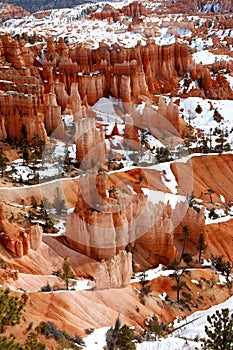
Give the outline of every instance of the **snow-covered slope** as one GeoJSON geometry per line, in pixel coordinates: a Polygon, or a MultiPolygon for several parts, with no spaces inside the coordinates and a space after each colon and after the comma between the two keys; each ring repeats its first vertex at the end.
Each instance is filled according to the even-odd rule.
{"type": "MultiPolygon", "coordinates": [[[[233,312],[233,296],[223,303],[212,307],[206,310],[201,311],[197,311],[181,321],[176,320],[174,323],[174,328],[179,328],[166,338],[162,338],[160,341],[150,342],[145,342],[136,345],[137,350],[180,350],[184,349],[189,350],[201,349],[201,343],[200,339],[206,337],[205,330],[205,325],[208,325],[207,318],[208,315],[211,315],[217,311],[215,310],[220,310],[224,308],[229,308],[231,315],[233,312]]],[[[85,338],[86,350],[102,350],[106,344],[105,339],[105,335],[108,328],[104,327],[96,330],[90,335],[85,338]]]]}
{"type": "Polygon", "coordinates": [[[176,321],[173,326],[178,328],[172,335],[165,339],[151,343],[152,342],[146,342],[142,344],[137,344],[137,350],[173,350],[188,349],[190,350],[201,349],[201,344],[200,339],[206,337],[205,330],[205,325],[208,325],[207,318],[208,315],[212,315],[214,313],[218,310],[225,308],[229,308],[231,315],[233,312],[233,296],[223,303],[212,307],[207,310],[202,311],[198,311],[189,316],[180,322],[176,321]]]}

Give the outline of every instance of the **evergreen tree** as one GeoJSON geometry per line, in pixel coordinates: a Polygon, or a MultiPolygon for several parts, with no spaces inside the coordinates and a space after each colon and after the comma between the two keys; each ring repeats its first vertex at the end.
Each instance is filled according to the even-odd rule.
{"type": "Polygon", "coordinates": [[[22,294],[21,298],[16,297],[10,295],[10,291],[8,287],[7,289],[0,289],[0,333],[3,333],[5,330],[5,326],[13,326],[20,323],[20,319],[22,314],[22,311],[25,305],[27,298],[28,298],[26,294],[22,294]]]}
{"type": "Polygon", "coordinates": [[[4,156],[1,147],[0,149],[0,163],[1,177],[5,176],[4,175],[4,170],[6,169],[7,165],[7,164],[9,161],[9,159],[5,156],[4,156]]]}
{"type": "Polygon", "coordinates": [[[140,294],[139,298],[141,303],[144,304],[145,304],[145,296],[148,296],[151,291],[150,284],[151,283],[147,280],[146,279],[146,274],[144,270],[141,274],[140,281],[139,283],[141,284],[140,293],[140,294]]]}
{"type": "Polygon", "coordinates": [[[219,256],[214,256],[212,253],[211,258],[211,262],[213,266],[214,266],[216,270],[222,273],[226,276],[227,282],[229,282],[229,278],[231,273],[232,267],[233,267],[231,262],[229,261],[224,261],[223,259],[223,255],[219,256]]]}
{"type": "Polygon", "coordinates": [[[230,282],[229,278],[231,273],[231,271],[233,267],[232,263],[229,261],[228,261],[224,263],[223,269],[223,273],[226,277],[227,282],[230,282]]]}
{"type": "Polygon", "coordinates": [[[187,237],[191,236],[190,235],[190,233],[187,225],[184,225],[183,228],[183,235],[184,233],[183,237],[180,238],[180,241],[183,241],[182,254],[181,252],[180,261],[179,261],[180,263],[182,259],[184,254],[186,245],[187,237]]]}
{"type": "Polygon", "coordinates": [[[199,149],[200,153],[204,153],[207,154],[210,150],[210,148],[208,146],[208,138],[207,138],[203,135],[201,138],[200,143],[200,147],[199,149]]]}
{"type": "Polygon", "coordinates": [[[30,154],[28,150],[28,146],[26,145],[24,145],[22,149],[23,165],[24,163],[24,165],[29,163],[30,158],[30,154]]]}
{"type": "Polygon", "coordinates": [[[41,159],[42,157],[43,152],[45,145],[45,141],[41,140],[38,135],[36,135],[32,138],[31,143],[31,144],[33,151],[33,152],[35,155],[35,160],[36,162],[38,158],[41,159]]]}
{"type": "Polygon", "coordinates": [[[135,350],[136,348],[135,342],[134,344],[133,342],[134,338],[134,334],[133,330],[126,325],[123,325],[118,332],[117,335],[116,343],[117,349],[122,350],[135,350]]]}
{"type": "Polygon", "coordinates": [[[70,175],[71,167],[70,152],[69,153],[68,146],[66,145],[64,150],[65,156],[63,162],[64,162],[63,167],[63,169],[64,171],[69,173],[70,175]]]}
{"type": "Polygon", "coordinates": [[[198,257],[198,262],[200,262],[202,253],[203,252],[206,250],[207,246],[205,243],[205,239],[204,234],[200,234],[198,240],[197,246],[196,248],[199,254],[198,257]]]}
{"type": "Polygon", "coordinates": [[[217,271],[222,272],[223,272],[224,263],[223,259],[223,255],[218,256],[214,256],[216,255],[211,254],[211,258],[210,259],[212,264],[215,268],[217,271]]]}
{"type": "Polygon", "coordinates": [[[4,336],[0,337],[0,349],[3,350],[24,350],[22,346],[18,343],[15,342],[15,336],[12,335],[12,334],[8,337],[4,336]]]}
{"type": "Polygon", "coordinates": [[[198,102],[196,109],[195,110],[196,113],[201,114],[202,110],[202,108],[198,102]]]}
{"type": "Polygon", "coordinates": [[[62,271],[60,275],[59,276],[65,283],[67,291],[69,288],[70,279],[74,278],[74,275],[72,271],[71,267],[69,263],[68,258],[64,258],[63,264],[62,267],[62,271]]]}
{"type": "Polygon", "coordinates": [[[45,197],[43,197],[43,198],[40,205],[41,210],[40,208],[41,219],[45,221],[45,227],[48,228],[52,228],[54,224],[52,219],[50,217],[48,213],[48,209],[51,208],[51,204],[49,203],[47,198],[45,197]]]}
{"type": "Polygon", "coordinates": [[[33,209],[37,209],[37,202],[34,196],[32,196],[31,199],[31,204],[33,209]]]}
{"type": "Polygon", "coordinates": [[[61,198],[61,194],[59,189],[57,186],[55,195],[53,204],[54,208],[55,206],[56,212],[57,215],[61,215],[63,210],[64,210],[65,206],[65,200],[61,198]]]}
{"type": "Polygon", "coordinates": [[[41,287],[41,291],[44,292],[48,292],[52,291],[52,288],[48,282],[47,283],[46,285],[41,287]]]}
{"type": "Polygon", "coordinates": [[[205,326],[205,331],[208,337],[209,338],[205,339],[204,338],[203,349],[207,350],[233,350],[233,315],[229,316],[229,309],[221,309],[221,312],[217,310],[216,313],[211,316],[207,316],[207,320],[210,326],[205,326]]]}
{"type": "Polygon", "coordinates": [[[180,303],[180,294],[183,289],[186,288],[188,289],[188,287],[185,281],[182,280],[182,277],[183,279],[185,273],[186,273],[185,269],[181,269],[183,270],[176,268],[171,276],[175,281],[176,284],[170,287],[174,291],[176,291],[177,301],[177,303],[180,303]]]}
{"type": "Polygon", "coordinates": [[[38,341],[36,337],[36,334],[34,332],[30,332],[30,334],[29,334],[25,343],[25,347],[24,350],[46,350],[46,349],[45,345],[39,342],[38,341]]]}
{"type": "Polygon", "coordinates": [[[59,342],[58,346],[57,346],[56,350],[68,350],[66,349],[72,350],[70,349],[75,350],[79,350],[83,349],[81,348],[76,344],[64,338],[62,338],[59,342]]]}
{"type": "Polygon", "coordinates": [[[171,161],[172,159],[171,154],[168,148],[166,147],[159,147],[157,150],[157,154],[156,156],[157,160],[159,163],[164,162],[171,161]]]}
{"type": "Polygon", "coordinates": [[[140,139],[141,145],[146,145],[147,141],[147,137],[148,131],[147,129],[143,129],[142,131],[141,129],[140,139]]]}
{"type": "Polygon", "coordinates": [[[116,320],[114,329],[112,326],[107,332],[106,335],[106,341],[108,350],[114,350],[118,332],[120,330],[121,324],[119,316],[118,317],[116,320]]]}
{"type": "Polygon", "coordinates": [[[160,324],[156,315],[154,315],[147,321],[147,325],[144,331],[144,335],[149,339],[154,338],[152,339],[157,340],[163,336],[163,330],[161,324],[160,324]]]}

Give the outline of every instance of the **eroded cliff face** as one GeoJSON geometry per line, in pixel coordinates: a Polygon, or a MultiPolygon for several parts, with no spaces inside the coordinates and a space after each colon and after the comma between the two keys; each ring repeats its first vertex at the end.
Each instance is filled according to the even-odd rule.
{"type": "Polygon", "coordinates": [[[212,254],[217,256],[222,255],[223,255],[226,260],[232,261],[232,257],[233,237],[233,233],[232,229],[233,225],[233,221],[232,219],[227,222],[217,223],[210,224],[205,226],[205,233],[207,244],[207,250],[208,256],[209,258],[212,254]]]}
{"type": "Polygon", "coordinates": [[[233,2],[232,0],[220,1],[216,0],[212,1],[208,0],[198,0],[197,3],[199,9],[204,12],[231,12],[232,10],[233,2]],[[206,6],[209,5],[208,7],[206,6]],[[217,5],[219,6],[216,6],[217,5]]]}
{"type": "Polygon", "coordinates": [[[141,16],[147,16],[148,12],[146,7],[143,3],[136,1],[133,2],[127,5],[122,7],[120,11],[125,15],[133,18],[137,18],[141,16]]]}
{"type": "Polygon", "coordinates": [[[36,250],[39,248],[42,241],[42,235],[43,229],[38,225],[34,225],[28,229],[24,229],[20,227],[16,224],[9,222],[5,215],[2,202],[0,202],[0,224],[1,244],[7,249],[17,256],[21,257],[28,254],[30,248],[36,250]]]}
{"type": "MultiPolygon", "coordinates": [[[[194,79],[199,82],[200,89],[192,88],[188,95],[192,97],[197,97],[197,96],[205,98],[206,97],[210,99],[233,99],[233,92],[229,83],[223,75],[219,74],[216,75],[216,79],[213,79],[211,76],[210,70],[206,67],[200,64],[196,64],[191,71],[191,74],[194,79]],[[203,91],[200,90],[203,89],[203,91]]],[[[216,69],[221,67],[221,64],[217,64],[216,69]]],[[[222,68],[227,67],[225,61],[222,68]]],[[[185,97],[185,95],[182,96],[185,97]]]]}
{"type": "Polygon", "coordinates": [[[106,4],[102,9],[101,11],[93,12],[91,14],[91,18],[93,19],[104,20],[108,20],[109,22],[113,21],[117,21],[120,20],[120,10],[115,8],[109,4],[106,4]]]}
{"type": "MultiPolygon", "coordinates": [[[[156,264],[162,263],[167,265],[175,259],[180,259],[182,252],[182,240],[184,236],[183,227],[187,226],[190,233],[185,250],[184,252],[195,256],[197,243],[200,232],[204,232],[205,223],[204,210],[203,208],[199,213],[192,208],[190,208],[187,202],[178,202],[173,210],[169,203],[163,207],[163,210],[159,209],[159,215],[156,215],[156,220],[154,226],[150,229],[136,241],[134,245],[135,259],[143,266],[147,267],[156,264]]],[[[158,211],[158,207],[154,205],[154,210],[158,211]]]]}
{"type": "Polygon", "coordinates": [[[9,222],[4,214],[3,205],[4,204],[0,203],[0,224],[1,238],[1,242],[3,245],[5,247],[13,253],[20,257],[21,257],[25,254],[27,254],[30,247],[30,238],[26,231],[15,224],[9,222]]]}
{"type": "Polygon", "coordinates": [[[90,117],[76,121],[75,125],[76,127],[75,141],[76,145],[76,158],[79,164],[80,164],[80,168],[84,170],[98,168],[104,163],[106,159],[106,155],[105,136],[103,128],[97,129],[96,127],[96,123],[94,118],[90,117]]]}
{"type": "Polygon", "coordinates": [[[79,92],[82,99],[86,97],[88,103],[93,104],[101,97],[111,95],[116,98],[120,98],[125,102],[129,102],[149,93],[161,93],[164,89],[164,79],[167,81],[165,89],[174,85],[175,81],[173,77],[177,76],[178,68],[180,73],[185,72],[192,63],[191,57],[189,56],[186,45],[177,42],[175,45],[163,46],[156,45],[153,40],[148,40],[146,46],[137,45],[132,49],[128,49],[116,44],[111,46],[101,43],[99,48],[91,51],[83,44],[78,44],[75,48],[70,50],[69,55],[72,61],[68,66],[71,73],[66,69],[66,75],[69,75],[69,80],[77,78],[79,86],[79,92]]]}
{"type": "Polygon", "coordinates": [[[173,140],[174,143],[176,138],[180,138],[180,134],[182,130],[182,122],[179,113],[178,106],[174,103],[172,97],[167,105],[165,97],[159,96],[157,101],[158,107],[157,109],[152,107],[149,101],[146,102],[142,111],[141,112],[134,106],[131,107],[131,116],[125,119],[126,126],[125,127],[125,138],[127,139],[126,135],[129,134],[129,138],[134,141],[138,141],[137,137],[127,129],[132,129],[131,125],[137,128],[144,129],[149,127],[152,134],[153,135],[162,142],[167,145],[169,144],[169,140],[173,140]]]}
{"type": "Polygon", "coordinates": [[[117,255],[108,260],[102,260],[99,264],[93,276],[95,280],[95,285],[96,289],[122,288],[128,286],[133,272],[132,269],[132,254],[129,252],[128,254],[125,250],[123,251],[119,251],[117,255]]]}
{"type": "Polygon", "coordinates": [[[129,111],[131,102],[140,102],[143,97],[153,94],[171,91],[176,85],[175,77],[186,72],[193,64],[186,45],[176,41],[175,45],[163,46],[156,45],[153,40],[149,40],[146,46],[137,45],[132,49],[128,49],[116,44],[109,46],[101,43],[98,49],[91,50],[83,44],[79,44],[72,48],[68,48],[61,37],[56,45],[51,37],[47,41],[46,52],[40,44],[36,47],[25,47],[25,40],[17,41],[6,35],[0,41],[0,58],[3,64],[0,70],[1,82],[1,87],[5,92],[1,94],[1,114],[2,118],[1,137],[18,138],[22,125],[26,125],[28,140],[33,134],[37,134],[44,140],[47,133],[51,133],[61,123],[60,114],[69,111],[74,114],[76,119],[87,115],[86,107],[93,104],[101,97],[111,95],[116,98],[120,98],[125,104],[125,108],[129,111]],[[17,125],[17,130],[13,133],[10,122],[17,125]]]}
{"type": "MultiPolygon", "coordinates": [[[[155,94],[170,93],[177,96],[178,80],[189,71],[191,79],[199,82],[200,87],[192,88],[188,94],[184,91],[180,97],[195,96],[201,96],[211,98],[233,98],[233,93],[226,78],[219,74],[214,80],[210,74],[209,68],[194,63],[188,51],[188,46],[178,39],[174,44],[162,46],[155,44],[154,40],[148,39],[145,47],[139,43],[134,48],[127,48],[117,44],[108,45],[100,42],[98,49],[90,49],[86,44],[76,44],[69,48],[61,37],[56,44],[53,38],[48,38],[46,47],[39,43],[31,47],[27,45],[25,40],[16,41],[6,34],[0,41],[0,59],[2,63],[0,70],[0,93],[0,114],[1,118],[0,129],[0,138],[5,139],[7,137],[18,140],[23,127],[26,132],[26,137],[29,141],[36,134],[43,140],[55,130],[60,127],[60,135],[64,131],[61,114],[73,114],[75,120],[94,115],[89,106],[96,102],[102,97],[112,96],[123,101],[124,113],[132,113],[134,105],[147,100],[155,102],[155,94]]],[[[167,109],[160,99],[159,106],[163,117],[167,118],[169,122],[179,131],[178,112],[172,102],[167,109]]],[[[125,10],[139,15],[142,10],[139,5],[125,10]]],[[[96,134],[95,140],[99,139],[96,134]]],[[[145,119],[149,118],[145,114],[145,119]]]]}
{"type": "Polygon", "coordinates": [[[1,8],[0,19],[0,23],[2,23],[12,18],[20,18],[29,15],[29,12],[22,8],[22,7],[7,3],[3,3],[1,2],[0,4],[1,8]]]}
{"type": "Polygon", "coordinates": [[[33,67],[34,59],[34,55],[29,48],[25,48],[25,41],[21,40],[20,42],[13,40],[9,35],[5,35],[1,42],[1,57],[2,65],[0,71],[1,80],[2,78],[0,97],[0,113],[1,119],[0,138],[3,139],[7,137],[17,141],[19,141],[22,134],[30,141],[36,134],[42,140],[46,141],[47,136],[61,124],[61,106],[58,106],[55,94],[51,93],[45,94],[44,87],[39,74],[38,69],[33,67]]]}
{"type": "MultiPolygon", "coordinates": [[[[47,134],[45,128],[45,122],[43,113],[39,112],[38,107],[38,100],[36,95],[18,94],[20,93],[11,92],[9,93],[4,93],[0,95],[0,107],[1,121],[0,138],[4,139],[7,137],[19,141],[22,134],[24,134],[29,141],[36,135],[42,140],[46,140],[47,134]]],[[[51,109],[52,107],[47,108],[51,109]]]]}
{"type": "Polygon", "coordinates": [[[67,216],[66,236],[72,247],[82,253],[98,260],[105,259],[109,259],[116,255],[118,251],[124,249],[129,242],[133,247],[140,263],[146,263],[155,264],[162,263],[166,264],[173,260],[181,254],[181,248],[180,239],[183,234],[183,226],[187,225],[192,233],[189,245],[189,252],[196,254],[191,248],[196,245],[200,232],[204,232],[204,211],[202,210],[198,213],[185,202],[178,202],[174,210],[169,204],[162,203],[154,204],[147,199],[144,195],[137,194],[117,193],[118,190],[107,196],[105,185],[106,180],[104,175],[89,174],[82,179],[83,183],[81,184],[75,211],[67,216]],[[100,191],[96,190],[98,187],[100,191]]]}
{"type": "Polygon", "coordinates": [[[231,12],[233,4],[232,0],[221,1],[215,0],[190,0],[186,1],[180,0],[176,0],[175,2],[171,1],[169,2],[165,1],[161,1],[160,5],[155,10],[156,13],[192,13],[201,12],[206,14],[207,13],[227,13],[231,12]]]}

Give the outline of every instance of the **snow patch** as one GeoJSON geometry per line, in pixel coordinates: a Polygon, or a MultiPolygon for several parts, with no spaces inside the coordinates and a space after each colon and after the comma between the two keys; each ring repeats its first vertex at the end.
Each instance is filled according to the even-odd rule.
{"type": "Polygon", "coordinates": [[[106,346],[106,339],[105,341],[106,334],[107,330],[108,332],[109,327],[105,327],[97,329],[96,329],[89,335],[85,338],[84,337],[85,346],[85,350],[103,350],[104,346],[106,346]]]}

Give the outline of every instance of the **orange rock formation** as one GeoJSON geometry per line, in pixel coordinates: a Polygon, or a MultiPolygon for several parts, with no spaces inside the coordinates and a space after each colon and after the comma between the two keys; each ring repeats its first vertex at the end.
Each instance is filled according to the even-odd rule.
{"type": "MultiPolygon", "coordinates": [[[[23,127],[28,141],[36,134],[43,140],[55,130],[60,127],[60,135],[63,131],[61,113],[73,113],[76,120],[93,115],[88,106],[97,102],[99,98],[111,95],[116,98],[122,99],[126,113],[132,112],[133,103],[139,103],[150,98],[154,99],[153,95],[170,92],[176,94],[178,78],[187,72],[191,73],[192,79],[203,82],[200,87],[204,90],[191,90],[190,95],[194,96],[205,95],[210,98],[233,98],[233,94],[228,82],[223,76],[218,75],[216,79],[212,79],[208,68],[201,65],[195,65],[188,51],[187,45],[179,41],[172,45],[162,46],[156,45],[152,39],[148,40],[146,46],[138,44],[133,48],[124,48],[117,44],[110,46],[100,42],[99,48],[92,50],[83,44],[78,44],[69,48],[60,37],[57,44],[52,38],[48,38],[46,50],[41,44],[26,48],[24,40],[17,41],[12,39],[9,35],[5,35],[0,41],[0,59],[2,63],[0,70],[0,87],[1,91],[0,96],[0,138],[5,139],[6,137],[19,140],[23,127]]],[[[179,130],[178,114],[171,103],[167,108],[160,100],[160,107],[163,115],[179,130]]],[[[131,4],[125,11],[137,15],[143,12],[143,4],[131,4]]],[[[98,137],[95,134],[96,143],[98,137]]]]}
{"type": "Polygon", "coordinates": [[[22,8],[22,7],[7,3],[0,3],[1,10],[0,17],[0,23],[2,23],[8,20],[9,19],[16,18],[20,18],[29,15],[29,12],[22,8]]]}
{"type": "Polygon", "coordinates": [[[9,222],[6,218],[3,209],[3,205],[4,204],[0,203],[0,221],[1,241],[2,243],[5,247],[18,256],[22,257],[23,255],[28,253],[30,246],[30,237],[26,231],[15,224],[9,222]]]}

